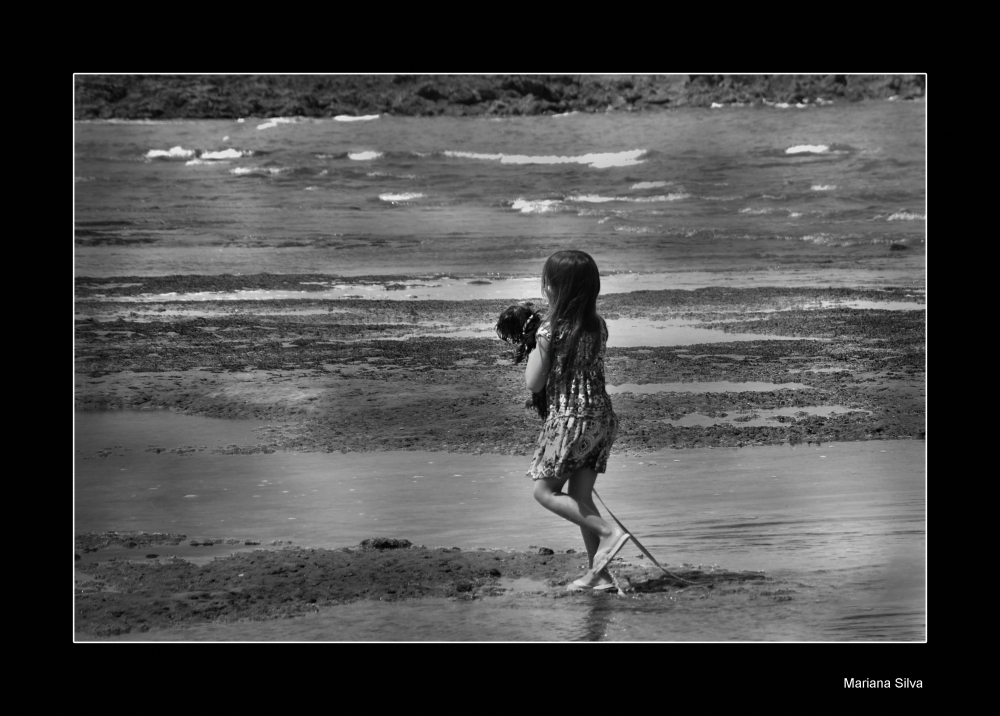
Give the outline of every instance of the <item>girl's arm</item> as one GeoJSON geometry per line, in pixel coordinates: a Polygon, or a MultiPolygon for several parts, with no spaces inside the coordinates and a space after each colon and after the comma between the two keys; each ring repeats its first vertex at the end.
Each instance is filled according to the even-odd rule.
{"type": "Polygon", "coordinates": [[[550,342],[546,337],[539,335],[536,339],[536,349],[530,353],[525,371],[526,386],[534,393],[540,392],[545,386],[551,365],[550,348],[550,342]]]}

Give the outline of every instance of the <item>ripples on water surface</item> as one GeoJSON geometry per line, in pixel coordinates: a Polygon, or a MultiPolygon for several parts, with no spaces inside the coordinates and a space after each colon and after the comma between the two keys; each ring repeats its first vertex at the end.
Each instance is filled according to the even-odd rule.
{"type": "MultiPolygon", "coordinates": [[[[510,595],[483,603],[361,604],[333,608],[304,619],[269,624],[213,625],[159,635],[163,638],[374,640],[440,639],[445,640],[803,640],[807,641],[922,640],[925,636],[924,585],[925,572],[924,443],[915,441],[874,441],[813,446],[664,451],[639,457],[613,457],[599,483],[600,494],[616,514],[665,565],[714,565],[737,572],[762,570],[771,582],[755,591],[722,590],[706,599],[694,589],[637,598],[574,596],[560,599],[532,592],[545,586],[523,584],[510,595]],[[792,599],[780,601],[762,591],[785,594],[792,599]]],[[[525,458],[416,452],[326,454],[212,455],[213,447],[252,442],[255,424],[148,411],[77,414],[76,532],[112,529],[182,532],[190,536],[295,540],[297,544],[331,548],[354,544],[369,536],[396,536],[427,545],[528,549],[528,544],[580,550],[578,529],[539,509],[531,498],[525,458]],[[204,446],[206,450],[185,454],[143,452],[150,444],[204,446]],[[101,448],[112,448],[107,458],[95,457],[101,448]]],[[[636,565],[638,551],[627,546],[621,555],[636,565]]]]}
{"type": "Polygon", "coordinates": [[[385,116],[362,122],[307,119],[277,123],[221,120],[126,123],[78,122],[75,126],[77,270],[80,275],[235,272],[239,250],[280,249],[256,256],[257,271],[292,272],[304,261],[315,272],[346,274],[382,264],[384,273],[443,270],[534,274],[539,261],[559,247],[586,246],[604,271],[677,269],[677,261],[708,268],[780,265],[882,254],[891,242],[921,252],[925,234],[924,103],[870,102],[793,110],[769,108],[689,109],[652,114],[506,118],[414,118],[385,116]],[[128,248],[160,252],[156,268],[137,266],[128,248]]]}

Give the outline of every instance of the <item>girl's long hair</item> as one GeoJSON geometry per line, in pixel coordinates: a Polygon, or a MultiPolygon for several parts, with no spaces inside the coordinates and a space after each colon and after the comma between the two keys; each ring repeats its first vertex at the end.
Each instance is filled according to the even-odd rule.
{"type": "Polygon", "coordinates": [[[542,275],[542,290],[549,288],[552,292],[548,316],[554,340],[557,329],[562,328],[564,333],[566,359],[561,367],[558,378],[562,378],[573,362],[581,334],[600,330],[596,309],[596,301],[601,288],[598,268],[592,257],[583,251],[575,250],[564,250],[551,255],[544,265],[542,275]]]}

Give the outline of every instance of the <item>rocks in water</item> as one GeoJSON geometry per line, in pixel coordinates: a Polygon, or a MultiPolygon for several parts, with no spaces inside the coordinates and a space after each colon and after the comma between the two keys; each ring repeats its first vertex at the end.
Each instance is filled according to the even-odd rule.
{"type": "Polygon", "coordinates": [[[890,251],[899,251],[908,250],[908,248],[905,244],[894,243],[890,245],[890,251]]]}
{"type": "Polygon", "coordinates": [[[144,555],[146,558],[153,559],[158,557],[158,554],[152,553],[144,555]]]}
{"type": "Polygon", "coordinates": [[[538,554],[541,555],[553,555],[555,551],[551,549],[546,547],[540,547],[538,550],[538,554]]]}
{"type": "Polygon", "coordinates": [[[371,538],[361,541],[360,546],[364,549],[375,549],[379,550],[392,549],[405,549],[411,547],[412,543],[409,540],[379,537],[380,538],[371,538]]]}

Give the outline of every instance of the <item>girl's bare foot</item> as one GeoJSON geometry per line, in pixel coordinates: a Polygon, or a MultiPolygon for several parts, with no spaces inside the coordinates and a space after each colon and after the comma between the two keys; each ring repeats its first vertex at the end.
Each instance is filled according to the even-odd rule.
{"type": "Polygon", "coordinates": [[[614,579],[606,568],[597,572],[589,571],[581,578],[573,583],[573,585],[584,588],[596,589],[614,585],[614,579]]]}
{"type": "Polygon", "coordinates": [[[603,591],[618,590],[614,577],[605,569],[598,572],[590,571],[580,579],[569,585],[568,589],[573,590],[586,590],[603,591]]]}

